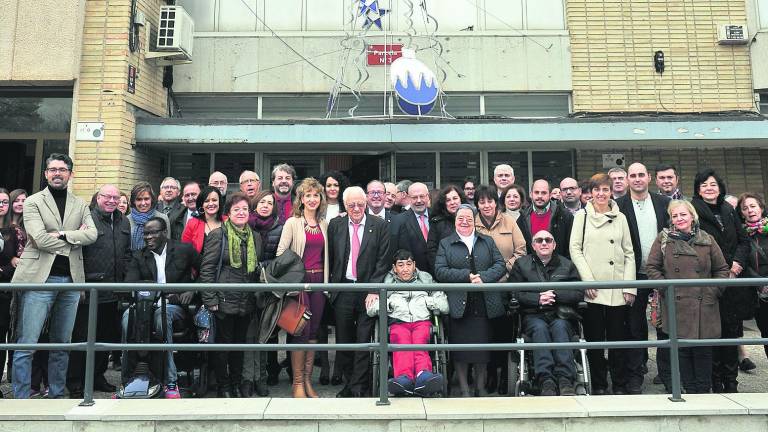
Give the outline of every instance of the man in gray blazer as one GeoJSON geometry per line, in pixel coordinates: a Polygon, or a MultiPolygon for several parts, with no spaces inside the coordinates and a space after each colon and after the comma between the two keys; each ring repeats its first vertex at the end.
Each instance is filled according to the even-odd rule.
{"type": "MultiPolygon", "coordinates": [[[[82,247],[94,243],[98,235],[89,209],[86,203],[69,192],[67,186],[72,174],[73,163],[70,157],[63,154],[53,153],[46,160],[45,176],[49,187],[28,197],[24,204],[24,223],[29,239],[11,283],[83,283],[85,279],[82,254],[82,247]]],[[[49,317],[49,334],[51,343],[66,343],[70,342],[80,295],[78,291],[40,291],[25,291],[21,298],[21,311],[18,320],[18,343],[37,343],[45,321],[49,317]]],[[[30,398],[31,366],[33,351],[29,350],[14,351],[13,366],[13,385],[14,399],[30,398]]],[[[51,351],[49,357],[49,398],[63,398],[69,356],[67,351],[51,351]]]]}

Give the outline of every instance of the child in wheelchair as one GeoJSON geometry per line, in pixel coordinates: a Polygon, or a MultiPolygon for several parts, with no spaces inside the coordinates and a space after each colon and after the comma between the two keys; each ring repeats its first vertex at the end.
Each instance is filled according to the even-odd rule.
{"type": "MultiPolygon", "coordinates": [[[[390,342],[394,344],[428,344],[431,332],[431,314],[448,314],[447,296],[441,291],[387,291],[387,302],[390,342]]],[[[415,395],[427,397],[442,391],[444,377],[438,373],[433,373],[432,362],[427,351],[397,351],[392,353],[393,361],[394,377],[389,380],[388,385],[389,393],[395,396],[415,395]]],[[[394,284],[427,284],[433,281],[431,275],[417,269],[411,251],[400,249],[395,254],[392,269],[385,278],[385,283],[394,284]]],[[[369,316],[375,316],[380,312],[376,301],[367,311],[369,316]]]]}

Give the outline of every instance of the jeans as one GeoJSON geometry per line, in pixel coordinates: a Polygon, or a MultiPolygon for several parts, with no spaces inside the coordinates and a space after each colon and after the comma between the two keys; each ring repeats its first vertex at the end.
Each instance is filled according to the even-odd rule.
{"type": "MultiPolygon", "coordinates": [[[[18,344],[37,343],[47,318],[49,318],[49,335],[51,343],[69,343],[71,339],[80,293],[76,291],[27,291],[22,296],[19,315],[18,344]]],[[[32,358],[34,351],[14,351],[13,362],[13,385],[14,399],[25,399],[30,397],[31,369],[32,358]]],[[[68,366],[69,355],[68,351],[51,350],[49,354],[48,367],[49,391],[49,398],[63,398],[68,366]]],[[[64,276],[49,276],[45,283],[72,283],[72,278],[64,276]]]]}
{"type": "MultiPolygon", "coordinates": [[[[576,377],[573,353],[572,349],[562,349],[558,350],[533,350],[534,368],[537,380],[541,382],[548,379],[563,378],[573,381],[576,377]]],[[[571,325],[568,321],[554,317],[551,321],[543,314],[524,315],[523,322],[524,333],[531,336],[533,343],[543,343],[558,342],[565,343],[570,342],[572,333],[571,325]]]]}
{"type": "MultiPolygon", "coordinates": [[[[168,343],[173,343],[173,322],[176,320],[183,320],[185,316],[184,310],[180,305],[166,304],[167,334],[167,339],[168,343]]],[[[167,351],[166,354],[167,355],[165,384],[175,384],[177,381],[177,372],[172,351],[167,351]]],[[[122,319],[122,338],[123,342],[127,341],[129,314],[130,308],[124,312],[122,319]]],[[[162,329],[162,311],[160,307],[154,310],[154,329],[162,329]]],[[[122,364],[123,374],[128,373],[128,357],[124,352],[122,358],[122,364]]]]}

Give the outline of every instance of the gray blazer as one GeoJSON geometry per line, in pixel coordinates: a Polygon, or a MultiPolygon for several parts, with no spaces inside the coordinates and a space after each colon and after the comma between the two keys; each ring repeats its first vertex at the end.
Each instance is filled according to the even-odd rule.
{"type": "Polygon", "coordinates": [[[28,237],[28,241],[12,280],[13,283],[44,283],[48,277],[56,255],[63,255],[69,257],[70,270],[73,281],[77,283],[85,282],[82,247],[94,243],[99,235],[87,204],[82,200],[68,191],[64,218],[63,222],[54,199],[47,188],[28,197],[24,204],[24,224],[28,237]],[[65,234],[65,240],[61,240],[48,234],[60,231],[65,234]]]}

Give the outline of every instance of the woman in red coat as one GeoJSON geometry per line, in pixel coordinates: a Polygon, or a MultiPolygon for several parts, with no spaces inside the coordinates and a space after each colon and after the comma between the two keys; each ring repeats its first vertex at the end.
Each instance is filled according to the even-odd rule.
{"type": "Polygon", "coordinates": [[[196,204],[198,215],[190,219],[187,223],[181,238],[182,242],[191,243],[198,253],[201,253],[205,239],[210,232],[221,227],[223,220],[223,197],[219,189],[211,186],[206,186],[198,196],[196,204]]]}

